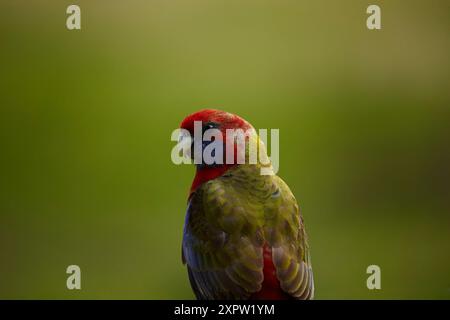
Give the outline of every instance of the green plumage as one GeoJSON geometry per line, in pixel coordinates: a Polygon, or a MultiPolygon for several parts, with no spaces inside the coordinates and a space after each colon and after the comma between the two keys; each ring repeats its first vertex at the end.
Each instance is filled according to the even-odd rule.
{"type": "Polygon", "coordinates": [[[182,248],[184,261],[187,265],[191,283],[198,299],[245,299],[261,289],[263,278],[263,247],[266,243],[272,250],[272,258],[281,288],[292,297],[300,299],[312,298],[314,289],[307,239],[303,223],[296,200],[289,188],[280,178],[274,175],[260,175],[260,165],[245,165],[233,167],[222,176],[201,185],[191,196],[187,212],[182,248]]]}

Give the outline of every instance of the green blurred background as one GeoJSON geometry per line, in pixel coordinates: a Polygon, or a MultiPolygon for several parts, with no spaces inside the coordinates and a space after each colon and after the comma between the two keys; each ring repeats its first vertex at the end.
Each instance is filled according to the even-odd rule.
{"type": "Polygon", "coordinates": [[[450,1],[294,1],[276,0],[42,1],[1,0],[0,11],[0,298],[80,298],[193,299],[180,251],[187,194],[195,168],[175,165],[170,161],[171,133],[186,115],[204,107],[217,107],[243,116],[257,128],[280,128],[280,175],[289,184],[300,203],[310,238],[317,299],[450,298],[450,61],[450,1]],[[365,27],[367,5],[379,4],[382,11],[382,31],[370,31],[365,27]],[[65,26],[67,5],[74,3],[81,7],[82,31],[68,31],[65,26]],[[66,290],[66,266],[77,263],[82,269],[82,290],[66,290]],[[373,263],[381,266],[382,290],[369,291],[366,287],[366,268],[373,263]]]}

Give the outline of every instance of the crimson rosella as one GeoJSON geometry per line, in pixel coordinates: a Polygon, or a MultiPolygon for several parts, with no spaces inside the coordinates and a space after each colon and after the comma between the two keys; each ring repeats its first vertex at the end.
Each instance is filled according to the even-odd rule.
{"type": "MultiPolygon", "coordinates": [[[[196,174],[190,190],[182,243],[182,261],[186,264],[190,282],[197,299],[312,299],[314,294],[314,284],[307,237],[303,220],[296,199],[285,182],[275,174],[261,174],[262,166],[271,170],[271,163],[222,163],[207,164],[203,162],[196,165],[196,174]]],[[[250,129],[251,133],[247,140],[255,140],[262,145],[264,156],[267,157],[265,148],[251,124],[237,115],[217,110],[207,109],[191,114],[183,120],[180,127],[194,136],[194,124],[201,122],[203,131],[213,128],[219,130],[225,138],[221,142],[228,143],[227,129],[241,129],[245,131],[250,129]]],[[[247,157],[249,150],[246,146],[245,151],[247,157]]],[[[202,149],[208,144],[203,142],[202,149]]],[[[189,156],[194,157],[192,150],[189,156]]]]}

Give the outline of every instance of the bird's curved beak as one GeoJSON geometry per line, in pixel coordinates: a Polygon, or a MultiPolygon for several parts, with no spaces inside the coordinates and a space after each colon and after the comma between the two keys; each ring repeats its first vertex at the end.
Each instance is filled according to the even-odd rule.
{"type": "Polygon", "coordinates": [[[183,157],[185,157],[189,159],[192,159],[192,147],[193,139],[189,131],[185,130],[180,130],[180,133],[178,139],[178,143],[182,149],[183,153],[183,157]]]}

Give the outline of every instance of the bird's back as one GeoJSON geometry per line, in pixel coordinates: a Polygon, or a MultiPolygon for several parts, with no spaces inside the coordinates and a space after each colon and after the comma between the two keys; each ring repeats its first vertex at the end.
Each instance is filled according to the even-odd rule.
{"type": "Polygon", "coordinates": [[[305,229],[296,200],[289,188],[280,178],[274,175],[261,175],[259,165],[239,165],[227,171],[224,175],[203,184],[190,197],[187,213],[182,247],[183,261],[187,264],[190,282],[198,299],[279,299],[286,298],[307,299],[312,298],[314,290],[313,278],[305,229]]]}

